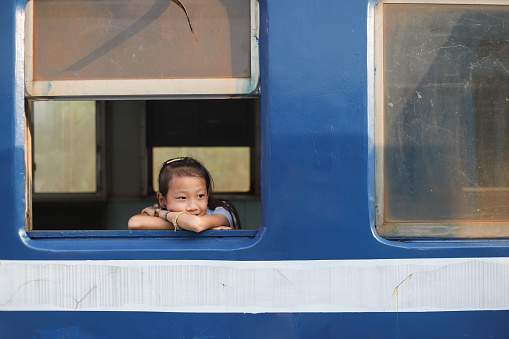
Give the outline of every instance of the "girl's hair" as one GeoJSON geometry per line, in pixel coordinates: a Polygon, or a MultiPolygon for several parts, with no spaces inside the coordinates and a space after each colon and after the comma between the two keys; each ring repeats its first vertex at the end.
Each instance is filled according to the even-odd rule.
{"type": "Polygon", "coordinates": [[[218,207],[222,207],[228,211],[232,216],[233,223],[232,228],[237,229],[241,229],[241,223],[237,211],[233,204],[225,200],[222,200],[215,198],[211,195],[213,186],[213,182],[209,172],[200,162],[193,158],[189,157],[181,157],[168,160],[163,165],[160,171],[158,180],[159,186],[159,191],[163,196],[167,195],[169,188],[169,183],[173,177],[193,177],[202,178],[205,180],[206,188],[208,195],[208,203],[207,207],[212,210],[218,207]]]}

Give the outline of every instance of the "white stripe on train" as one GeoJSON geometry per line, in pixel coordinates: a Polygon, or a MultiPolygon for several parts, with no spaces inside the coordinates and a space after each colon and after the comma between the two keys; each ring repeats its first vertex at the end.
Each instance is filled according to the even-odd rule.
{"type": "Polygon", "coordinates": [[[509,310],[509,258],[452,258],[448,259],[346,260],[320,261],[265,261],[261,262],[239,261],[0,261],[0,310],[121,311],[239,313],[282,312],[411,312],[486,310],[509,310]]]}

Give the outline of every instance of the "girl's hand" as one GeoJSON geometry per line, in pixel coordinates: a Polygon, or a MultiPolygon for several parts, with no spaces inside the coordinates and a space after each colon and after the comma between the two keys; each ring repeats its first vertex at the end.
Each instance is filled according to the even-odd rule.
{"type": "Polygon", "coordinates": [[[230,230],[233,228],[226,226],[220,226],[216,227],[210,229],[212,230],[230,230]]]}
{"type": "Polygon", "coordinates": [[[153,205],[155,206],[149,207],[148,207],[142,210],[141,214],[145,214],[150,216],[154,216],[154,215],[156,208],[159,208],[159,205],[157,204],[153,205]]]}

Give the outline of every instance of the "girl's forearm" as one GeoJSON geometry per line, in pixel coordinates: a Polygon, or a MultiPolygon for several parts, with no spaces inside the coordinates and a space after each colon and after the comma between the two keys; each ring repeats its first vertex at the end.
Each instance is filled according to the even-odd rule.
{"type": "Polygon", "coordinates": [[[128,223],[128,228],[131,230],[175,230],[174,223],[178,228],[195,232],[201,232],[205,230],[216,228],[221,229],[230,229],[228,220],[225,216],[220,214],[212,215],[195,216],[186,212],[176,212],[164,210],[159,210],[156,215],[154,214],[155,208],[151,207],[144,209],[142,214],[131,217],[128,223]]]}
{"type": "Polygon", "coordinates": [[[221,226],[227,226],[229,223],[227,219],[224,215],[216,214],[218,215],[209,215],[197,216],[190,214],[186,212],[177,212],[161,210],[158,216],[164,222],[169,222],[172,230],[175,223],[178,228],[196,232],[200,232],[209,229],[221,226]]]}
{"type": "Polygon", "coordinates": [[[173,230],[173,226],[171,223],[167,222],[160,218],[158,218],[144,214],[140,214],[134,216],[129,219],[128,224],[128,228],[131,230],[173,230]]]}

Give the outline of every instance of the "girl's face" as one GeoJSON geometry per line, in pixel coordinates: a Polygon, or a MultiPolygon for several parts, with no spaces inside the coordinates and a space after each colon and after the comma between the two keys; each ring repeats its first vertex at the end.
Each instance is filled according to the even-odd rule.
{"type": "Polygon", "coordinates": [[[165,197],[158,193],[159,203],[166,205],[167,209],[178,212],[185,211],[191,214],[201,216],[206,214],[208,202],[208,193],[206,188],[206,184],[204,179],[200,177],[193,177],[186,176],[182,177],[173,177],[169,184],[169,189],[165,197]]]}

